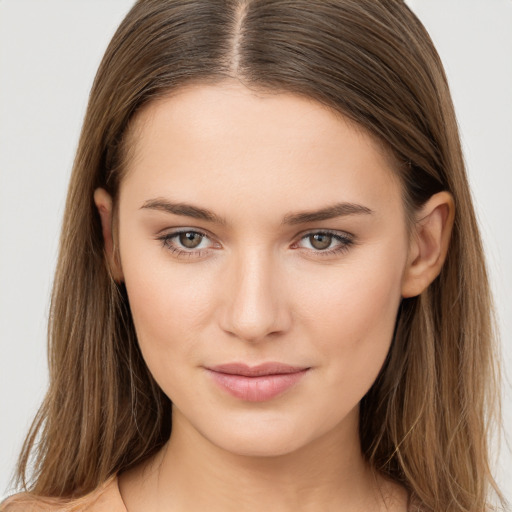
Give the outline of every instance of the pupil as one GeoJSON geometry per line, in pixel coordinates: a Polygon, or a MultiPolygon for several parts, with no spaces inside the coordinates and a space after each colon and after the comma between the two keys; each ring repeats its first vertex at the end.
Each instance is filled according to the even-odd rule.
{"type": "Polygon", "coordinates": [[[189,248],[193,248],[197,247],[200,243],[202,238],[202,236],[197,233],[191,232],[187,232],[185,233],[181,233],[180,236],[180,242],[184,247],[189,248]]]}
{"type": "Polygon", "coordinates": [[[332,236],[327,234],[316,234],[309,238],[313,247],[317,249],[322,250],[327,248],[331,245],[332,236]]]}

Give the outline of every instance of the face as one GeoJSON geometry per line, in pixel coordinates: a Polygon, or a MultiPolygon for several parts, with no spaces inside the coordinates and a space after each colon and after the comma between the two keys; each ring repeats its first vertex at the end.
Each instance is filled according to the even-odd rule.
{"type": "Polygon", "coordinates": [[[290,94],[257,94],[239,85],[192,86],[150,105],[138,115],[133,131],[133,152],[119,191],[118,228],[120,264],[142,353],[156,381],[173,402],[173,415],[216,446],[238,454],[273,455],[288,453],[326,436],[357,435],[358,404],[375,380],[390,348],[408,254],[408,240],[401,191],[389,158],[373,139],[318,103],[290,94]]]}

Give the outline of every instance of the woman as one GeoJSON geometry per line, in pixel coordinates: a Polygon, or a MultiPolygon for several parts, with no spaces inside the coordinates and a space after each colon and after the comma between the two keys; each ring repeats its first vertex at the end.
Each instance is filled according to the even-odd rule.
{"type": "Polygon", "coordinates": [[[441,63],[424,28],[401,1],[145,1],[138,2],[124,20],[107,50],[92,91],[70,186],[52,305],[50,389],[22,452],[19,475],[23,481],[31,454],[36,464],[30,491],[7,502],[4,510],[45,510],[241,510],[486,510],[493,481],[488,468],[486,434],[495,388],[490,302],[481,246],[467,184],[453,109],[441,63]]]}

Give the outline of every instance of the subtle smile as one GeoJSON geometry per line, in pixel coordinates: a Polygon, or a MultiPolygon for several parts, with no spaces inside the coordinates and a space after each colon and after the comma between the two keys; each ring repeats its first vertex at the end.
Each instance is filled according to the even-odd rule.
{"type": "Polygon", "coordinates": [[[298,383],[310,368],[306,367],[296,367],[280,363],[271,362],[251,367],[241,363],[232,363],[205,368],[216,383],[225,391],[235,397],[246,401],[257,402],[267,401],[283,393],[298,383]]]}

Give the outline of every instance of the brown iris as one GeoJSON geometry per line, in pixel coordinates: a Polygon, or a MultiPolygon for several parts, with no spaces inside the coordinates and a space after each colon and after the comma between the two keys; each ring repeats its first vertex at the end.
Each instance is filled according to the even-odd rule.
{"type": "Polygon", "coordinates": [[[315,233],[317,234],[310,235],[309,238],[311,244],[314,248],[319,250],[323,250],[329,247],[332,241],[333,236],[328,234],[322,233],[315,233]]]}
{"type": "Polygon", "coordinates": [[[179,234],[179,240],[182,245],[187,248],[192,249],[196,248],[200,243],[203,237],[201,234],[194,232],[185,232],[179,234]]]}

